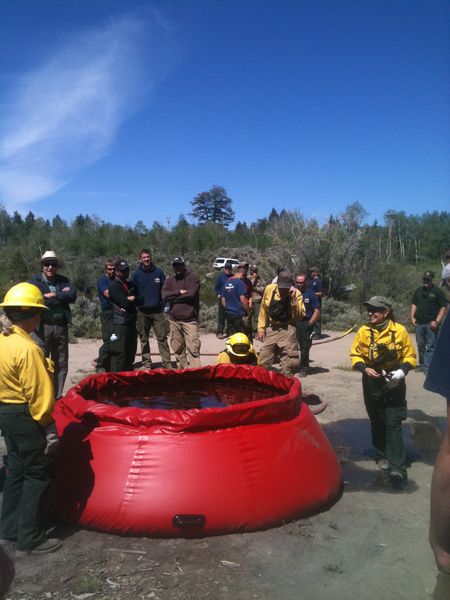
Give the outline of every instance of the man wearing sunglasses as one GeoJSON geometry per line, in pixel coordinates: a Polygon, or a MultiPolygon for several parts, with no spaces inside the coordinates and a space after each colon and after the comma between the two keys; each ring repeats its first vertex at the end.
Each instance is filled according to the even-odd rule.
{"type": "Polygon", "coordinates": [[[70,304],[75,302],[77,295],[75,287],[70,283],[69,279],[57,273],[59,263],[59,259],[54,251],[46,251],[41,258],[42,273],[32,276],[30,282],[38,287],[44,296],[45,304],[49,310],[43,314],[37,334],[45,347],[46,353],[54,361],[54,385],[56,400],[62,396],[68,369],[68,326],[71,320],[70,304]]]}
{"type": "Polygon", "coordinates": [[[104,274],[98,278],[96,284],[101,310],[100,315],[101,325],[102,345],[99,349],[99,354],[96,363],[96,372],[109,372],[111,359],[111,345],[110,338],[113,332],[113,307],[109,297],[109,287],[115,276],[115,264],[112,259],[108,259],[105,263],[104,268],[104,274]]]}

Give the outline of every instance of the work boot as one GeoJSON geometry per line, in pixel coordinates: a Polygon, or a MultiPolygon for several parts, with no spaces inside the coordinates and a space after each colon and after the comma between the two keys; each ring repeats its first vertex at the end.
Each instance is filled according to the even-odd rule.
{"type": "Polygon", "coordinates": [[[15,553],[16,557],[19,557],[31,555],[37,555],[55,552],[57,550],[62,546],[62,541],[57,538],[50,538],[33,548],[27,549],[17,549],[15,553]]]}
{"type": "Polygon", "coordinates": [[[398,491],[404,490],[403,489],[406,482],[406,478],[398,471],[391,471],[389,474],[389,479],[391,487],[391,489],[398,491]]]}

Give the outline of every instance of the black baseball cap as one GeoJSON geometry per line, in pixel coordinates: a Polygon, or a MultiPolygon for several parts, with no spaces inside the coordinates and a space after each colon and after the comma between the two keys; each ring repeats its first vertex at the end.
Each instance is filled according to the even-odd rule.
{"type": "Polygon", "coordinates": [[[432,271],[428,270],[423,274],[423,280],[427,281],[431,281],[434,280],[435,276],[435,275],[432,271]]]}
{"type": "Polygon", "coordinates": [[[185,262],[183,258],[181,257],[175,257],[172,262],[172,266],[177,265],[185,265],[185,262]]]}
{"type": "Polygon", "coordinates": [[[126,260],[122,259],[118,259],[115,263],[114,265],[115,269],[122,272],[130,269],[129,265],[126,260]]]}

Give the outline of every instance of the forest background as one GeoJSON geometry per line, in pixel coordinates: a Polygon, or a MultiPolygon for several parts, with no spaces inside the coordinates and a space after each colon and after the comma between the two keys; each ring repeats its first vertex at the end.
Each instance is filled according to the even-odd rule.
{"type": "Polygon", "coordinates": [[[201,279],[201,327],[207,331],[215,331],[217,300],[214,291],[214,280],[219,273],[212,268],[215,257],[245,259],[258,266],[263,283],[269,283],[280,265],[296,273],[306,270],[314,264],[320,268],[326,294],[323,306],[323,328],[344,330],[364,320],[363,301],[377,293],[393,298],[397,319],[409,327],[409,312],[412,293],[421,284],[423,272],[429,269],[434,271],[439,285],[442,255],[450,248],[450,212],[426,212],[421,215],[410,215],[392,210],[385,213],[383,223],[366,224],[367,212],[358,201],[348,206],[342,214],[332,215],[321,225],[316,219],[306,219],[299,211],[273,210],[268,216],[251,223],[238,222],[231,228],[234,217],[232,201],[221,186],[214,186],[208,191],[197,195],[192,201],[194,225],[182,214],[174,226],[167,226],[155,221],[150,226],[139,220],[133,227],[104,222],[97,217],[79,214],[70,224],[57,215],[50,221],[34,215],[31,211],[24,217],[16,211],[12,214],[0,207],[0,290],[1,298],[10,286],[40,272],[40,256],[47,250],[54,250],[62,261],[59,272],[67,276],[78,290],[78,298],[73,309],[72,341],[79,337],[100,337],[99,305],[95,285],[107,258],[126,258],[134,271],[141,248],[152,250],[154,263],[170,274],[172,258],[181,255],[201,279]]]}

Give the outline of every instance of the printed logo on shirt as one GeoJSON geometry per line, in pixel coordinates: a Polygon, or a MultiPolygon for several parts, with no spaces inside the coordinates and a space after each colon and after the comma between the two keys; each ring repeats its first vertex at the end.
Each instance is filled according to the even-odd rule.
{"type": "Polygon", "coordinates": [[[158,277],[157,276],[154,280],[155,283],[160,283],[160,278],[158,277]]]}

